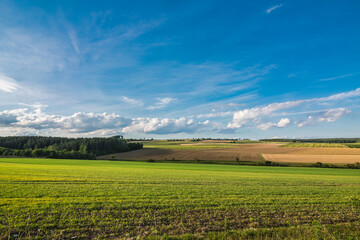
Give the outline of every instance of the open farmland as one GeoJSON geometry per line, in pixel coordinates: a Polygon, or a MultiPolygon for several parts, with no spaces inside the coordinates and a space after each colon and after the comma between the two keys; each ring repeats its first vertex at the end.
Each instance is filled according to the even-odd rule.
{"type": "Polygon", "coordinates": [[[316,154],[318,155],[311,155],[289,154],[262,154],[263,158],[267,160],[275,162],[297,163],[314,163],[319,162],[324,163],[339,164],[337,163],[349,164],[360,163],[360,155],[322,155],[316,154]]]}
{"type": "Polygon", "coordinates": [[[319,148],[360,148],[360,143],[289,143],[282,146],[283,147],[302,147],[319,148]]]}
{"type": "Polygon", "coordinates": [[[229,141],[225,142],[210,141],[205,142],[176,141],[172,142],[166,141],[152,141],[148,142],[144,142],[144,149],[129,152],[100,156],[99,159],[113,159],[136,160],[194,160],[230,162],[239,161],[260,161],[264,159],[275,162],[291,163],[293,162],[302,163],[314,163],[319,162],[337,164],[350,164],[360,162],[360,148],[351,148],[338,144],[328,144],[335,147],[326,147],[327,144],[322,143],[318,145],[311,143],[310,145],[302,143],[298,145],[292,143],[284,145],[283,143],[268,143],[256,142],[258,143],[237,142],[233,143],[229,141]]]}
{"type": "Polygon", "coordinates": [[[88,160],[20,159],[0,159],[0,239],[23,239],[38,238],[57,239],[142,238],[164,238],[168,236],[218,239],[217,238],[237,239],[241,238],[272,239],[286,238],[305,239],[357,239],[360,234],[360,171],[352,169],[329,169],[276,167],[154,163],[88,160]]]}

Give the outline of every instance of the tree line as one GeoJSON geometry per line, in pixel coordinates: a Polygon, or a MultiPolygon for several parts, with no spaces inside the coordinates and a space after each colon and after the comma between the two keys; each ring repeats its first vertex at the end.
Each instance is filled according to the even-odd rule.
{"type": "Polygon", "coordinates": [[[141,143],[130,143],[121,136],[117,136],[106,138],[74,138],[54,137],[32,136],[21,136],[17,137],[0,137],[0,155],[5,156],[37,157],[58,158],[87,159],[95,159],[96,156],[121,152],[125,152],[137,149],[141,149],[144,145],[141,143]]]}
{"type": "Polygon", "coordinates": [[[360,138],[320,138],[318,139],[260,139],[259,141],[278,142],[292,142],[297,143],[295,142],[304,143],[358,143],[360,142],[360,138]]]}

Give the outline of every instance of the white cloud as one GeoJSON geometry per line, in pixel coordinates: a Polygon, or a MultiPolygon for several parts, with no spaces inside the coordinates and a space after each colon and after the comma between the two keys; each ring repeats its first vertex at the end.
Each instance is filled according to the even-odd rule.
{"type": "Polygon", "coordinates": [[[25,114],[26,114],[27,110],[25,107],[24,109],[6,110],[0,112],[0,126],[2,126],[6,127],[16,123],[18,121],[17,118],[25,114]]]}
{"type": "Polygon", "coordinates": [[[123,102],[135,105],[142,106],[143,106],[143,102],[140,100],[135,99],[124,96],[122,96],[121,99],[123,102]]]}
{"type": "Polygon", "coordinates": [[[234,114],[234,111],[221,112],[217,112],[213,111],[212,113],[206,114],[199,114],[195,117],[200,118],[210,118],[221,117],[230,116],[234,114]]]}
{"type": "Polygon", "coordinates": [[[17,81],[16,81],[13,79],[4,75],[0,74],[0,90],[2,91],[11,93],[21,88],[17,81]]]}
{"type": "Polygon", "coordinates": [[[271,123],[271,122],[263,124],[258,125],[257,128],[261,129],[262,130],[266,130],[272,127],[284,128],[284,127],[288,126],[291,122],[292,121],[288,118],[283,118],[277,123],[271,123]]]}
{"type": "Polygon", "coordinates": [[[153,105],[154,106],[150,106],[146,109],[152,110],[165,108],[166,106],[172,102],[176,101],[178,99],[174,98],[167,97],[165,98],[156,98],[158,102],[153,105]]]}
{"type": "Polygon", "coordinates": [[[38,103],[40,102],[36,102],[32,104],[20,103],[18,104],[24,106],[25,106],[33,108],[47,108],[48,106],[49,105],[38,103]]]}
{"type": "Polygon", "coordinates": [[[308,116],[307,120],[301,121],[298,124],[299,127],[309,126],[307,125],[313,125],[322,122],[333,122],[337,120],[343,116],[347,114],[351,113],[351,111],[347,109],[343,108],[338,108],[334,109],[331,109],[321,112],[315,116],[308,116]]]}
{"type": "MultiPolygon", "coordinates": [[[[261,117],[270,117],[274,113],[281,110],[294,108],[302,104],[309,103],[322,103],[326,102],[337,101],[360,96],[360,88],[359,88],[352,91],[344,92],[337,94],[331,95],[327,97],[307,99],[294,101],[290,101],[281,103],[273,103],[268,105],[264,107],[256,107],[235,112],[234,112],[232,121],[226,126],[229,128],[240,128],[251,121],[261,121],[261,117]]],[[[320,111],[321,114],[325,111],[320,111]]],[[[338,109],[343,109],[342,107],[338,109]]]]}
{"type": "Polygon", "coordinates": [[[242,126],[250,121],[258,119],[264,116],[268,116],[274,112],[281,110],[292,108],[301,104],[305,101],[304,100],[300,100],[298,101],[290,101],[282,103],[273,103],[268,105],[264,107],[257,107],[249,109],[245,109],[234,113],[232,122],[228,123],[228,128],[241,128],[242,126]]]}
{"type": "Polygon", "coordinates": [[[291,122],[292,121],[288,118],[283,118],[277,123],[277,127],[283,128],[284,127],[288,126],[291,122]]]}
{"type": "Polygon", "coordinates": [[[283,6],[282,4],[278,4],[266,10],[266,13],[270,14],[271,12],[283,6]]]}
{"type": "Polygon", "coordinates": [[[27,108],[23,109],[7,110],[0,112],[0,126],[16,127],[31,128],[39,130],[44,129],[59,129],[67,131],[71,133],[83,133],[97,131],[97,130],[116,129],[121,130],[125,126],[130,125],[132,120],[115,114],[110,114],[104,113],[100,114],[96,113],[86,113],[78,112],[70,116],[54,115],[50,115],[44,112],[40,109],[36,109],[30,112],[27,108]]]}
{"type": "Polygon", "coordinates": [[[270,123],[266,123],[258,125],[257,128],[262,130],[266,130],[276,125],[276,124],[269,122],[270,123]]]}
{"type": "Polygon", "coordinates": [[[355,74],[344,74],[346,75],[342,75],[328,78],[321,79],[318,81],[330,81],[334,80],[348,77],[353,75],[355,74]]]}
{"type": "Polygon", "coordinates": [[[341,100],[348,98],[356,97],[360,96],[360,88],[358,88],[352,91],[346,92],[345,92],[337,94],[332,95],[328,97],[325,97],[316,99],[314,99],[322,102],[326,101],[330,101],[341,100]]]}
{"type": "Polygon", "coordinates": [[[37,130],[57,130],[64,133],[86,135],[90,134],[103,135],[112,135],[122,133],[148,133],[159,134],[182,133],[192,133],[204,126],[210,126],[210,121],[196,122],[192,119],[182,118],[139,118],[131,119],[114,114],[101,113],[87,113],[79,112],[69,116],[47,114],[40,109],[29,110],[25,108],[23,109],[7,110],[0,112],[0,127],[5,127],[9,129],[20,129],[18,128],[37,130]]]}
{"type": "Polygon", "coordinates": [[[183,117],[178,119],[172,118],[162,118],[164,119],[156,118],[140,118],[134,119],[131,125],[123,128],[123,133],[130,133],[134,132],[143,133],[166,134],[174,133],[195,132],[203,124],[207,125],[210,122],[198,123],[191,119],[187,119],[183,117]]]}
{"type": "Polygon", "coordinates": [[[77,54],[80,54],[80,51],[78,41],[76,34],[76,32],[71,28],[69,29],[68,30],[68,35],[71,41],[72,45],[74,49],[77,54]]]}

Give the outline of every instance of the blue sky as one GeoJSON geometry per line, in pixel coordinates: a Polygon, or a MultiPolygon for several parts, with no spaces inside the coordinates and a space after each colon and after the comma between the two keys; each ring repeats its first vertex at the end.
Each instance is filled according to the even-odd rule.
{"type": "Polygon", "coordinates": [[[360,2],[355,1],[225,1],[10,1],[0,1],[0,135],[107,136],[122,134],[126,137],[181,138],[204,137],[225,138],[318,137],[359,137],[360,127],[360,18],[358,12],[360,2]]]}

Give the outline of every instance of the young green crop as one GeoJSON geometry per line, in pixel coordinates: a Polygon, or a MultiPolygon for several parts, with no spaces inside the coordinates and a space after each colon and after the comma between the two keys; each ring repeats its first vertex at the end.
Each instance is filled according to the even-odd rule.
{"type": "Polygon", "coordinates": [[[224,165],[151,163],[122,161],[26,159],[10,159],[2,158],[0,164],[0,239],[17,238],[45,238],[49,239],[62,238],[116,238],[145,237],[160,238],[165,235],[184,237],[189,236],[216,238],[223,236],[244,237],[289,236],[297,233],[299,238],[326,237],[331,231],[331,236],[341,239],[351,235],[356,236],[360,234],[359,211],[358,201],[360,194],[360,171],[352,169],[330,169],[224,165]]]}

